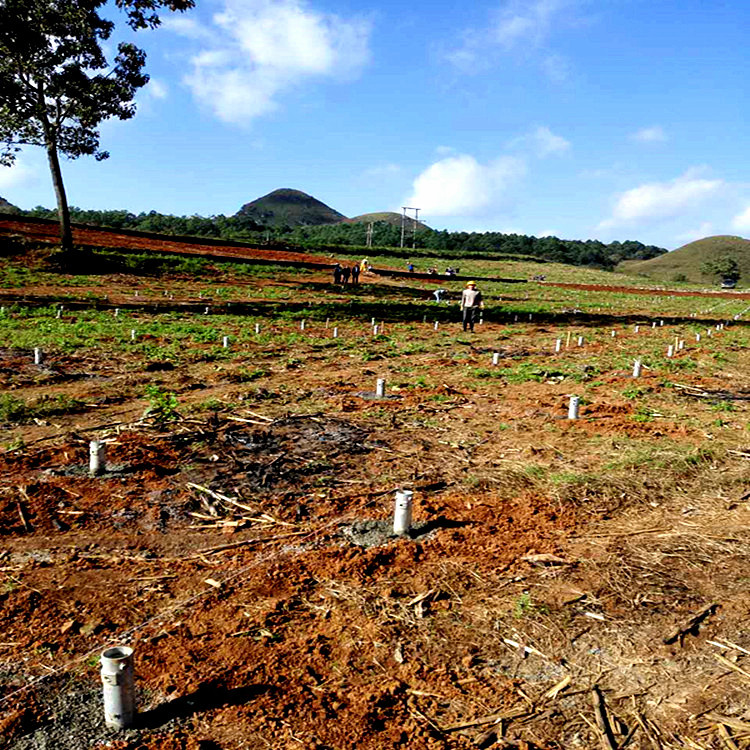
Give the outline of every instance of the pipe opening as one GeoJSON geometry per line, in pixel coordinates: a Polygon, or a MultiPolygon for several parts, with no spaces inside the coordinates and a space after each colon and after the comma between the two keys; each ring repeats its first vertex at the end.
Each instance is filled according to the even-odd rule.
{"type": "Polygon", "coordinates": [[[133,649],[125,646],[119,647],[109,647],[101,653],[102,658],[114,660],[129,658],[133,653],[133,649]]]}

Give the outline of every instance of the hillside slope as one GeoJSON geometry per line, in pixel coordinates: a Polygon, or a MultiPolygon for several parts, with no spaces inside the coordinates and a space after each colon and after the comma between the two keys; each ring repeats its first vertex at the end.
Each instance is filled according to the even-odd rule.
{"type": "Polygon", "coordinates": [[[345,216],[313,197],[299,190],[285,188],[276,190],[241,207],[235,216],[250,219],[265,226],[305,226],[337,223],[345,219],[345,216]]]}
{"type": "MultiPolygon", "coordinates": [[[[346,223],[366,223],[385,222],[394,226],[401,227],[402,215],[396,212],[387,211],[385,212],[375,212],[363,214],[343,221],[346,223]]],[[[414,221],[413,218],[408,216],[406,222],[406,226],[411,229],[414,221]]],[[[419,229],[427,229],[430,227],[419,220],[417,223],[419,229]]]]}
{"type": "Polygon", "coordinates": [[[0,213],[8,213],[15,214],[20,213],[20,209],[6,200],[0,196],[0,213]]]}
{"type": "Polygon", "coordinates": [[[705,262],[728,256],[734,258],[738,263],[741,271],[740,286],[750,285],[750,240],[735,236],[720,235],[705,238],[687,244],[673,251],[647,261],[625,261],[619,264],[616,270],[631,275],[639,275],[668,282],[686,281],[714,285],[718,283],[714,277],[703,273],[700,269],[705,262]]]}

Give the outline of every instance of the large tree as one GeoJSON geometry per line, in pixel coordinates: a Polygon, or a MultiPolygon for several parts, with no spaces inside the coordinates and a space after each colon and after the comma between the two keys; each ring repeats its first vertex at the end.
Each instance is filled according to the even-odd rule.
{"type": "MultiPolygon", "coordinates": [[[[107,0],[0,0],[0,165],[11,166],[19,150],[26,145],[42,146],[46,150],[57,201],[63,250],[73,249],[69,210],[60,165],[60,153],[73,159],[83,155],[93,155],[98,161],[107,158],[109,153],[100,149],[99,125],[108,118],[129,119],[135,114],[135,92],[147,83],[149,77],[143,73],[146,56],[143,51],[131,43],[119,43],[113,62],[108,61],[102,46],[116,28],[114,22],[100,16],[100,10],[107,0]]],[[[115,0],[131,29],[154,28],[160,24],[159,10],[182,11],[194,6],[194,0],[115,0]]]]}

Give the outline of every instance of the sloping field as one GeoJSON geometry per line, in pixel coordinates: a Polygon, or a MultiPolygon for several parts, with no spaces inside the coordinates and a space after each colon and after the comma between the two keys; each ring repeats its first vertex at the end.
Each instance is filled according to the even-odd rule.
{"type": "Polygon", "coordinates": [[[706,274],[701,270],[704,263],[728,256],[734,258],[738,264],[742,275],[740,284],[744,286],[750,278],[750,240],[734,236],[713,236],[692,242],[673,251],[647,261],[625,261],[618,266],[618,270],[633,275],[642,275],[667,282],[688,281],[693,283],[718,285],[716,278],[706,274]]]}
{"type": "MultiPolygon", "coordinates": [[[[149,233],[108,229],[77,224],[73,228],[74,243],[82,246],[140,250],[241,260],[253,259],[259,261],[265,260],[275,262],[308,264],[312,267],[318,266],[325,267],[331,266],[332,260],[303,253],[263,249],[213,239],[171,237],[149,233]]],[[[39,242],[59,243],[59,226],[56,222],[42,219],[18,218],[0,216],[0,234],[17,234],[39,242]]]]}
{"type": "Polygon", "coordinates": [[[4,306],[0,310],[0,633],[0,747],[22,750],[303,748],[384,750],[394,748],[655,748],[750,748],[748,585],[750,341],[746,302],[514,284],[485,284],[486,306],[473,334],[461,332],[455,303],[461,284],[449,282],[451,305],[430,304],[431,284],[412,279],[333,287],[327,273],[210,266],[196,274],[71,276],[50,271],[38,254],[0,261],[4,306]],[[103,725],[97,655],[114,643],[135,648],[138,721],[132,729],[112,734],[103,725]],[[391,534],[395,491],[414,490],[413,529],[405,537],[391,534]],[[106,468],[89,473],[89,440],[106,444],[106,468]],[[579,397],[579,419],[569,419],[570,396],[579,397]],[[385,379],[385,396],[375,394],[377,379],[385,379]]]}

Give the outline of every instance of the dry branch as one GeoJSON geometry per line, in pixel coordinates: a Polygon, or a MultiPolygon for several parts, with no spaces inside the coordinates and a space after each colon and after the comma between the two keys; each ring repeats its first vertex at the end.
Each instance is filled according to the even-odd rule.
{"type": "Polygon", "coordinates": [[[606,750],[617,750],[617,744],[614,737],[607,713],[604,698],[597,684],[592,689],[592,701],[594,708],[596,718],[596,722],[601,734],[602,747],[606,750]]]}
{"type": "Polygon", "coordinates": [[[720,605],[717,603],[711,603],[700,610],[681,623],[669,634],[663,638],[663,643],[668,645],[680,639],[680,644],[682,644],[683,637],[689,633],[697,634],[697,629],[701,622],[709,616],[713,614],[720,605]]]}
{"type": "Polygon", "coordinates": [[[16,503],[19,516],[26,532],[29,533],[33,530],[29,521],[28,515],[21,498],[28,502],[29,500],[28,495],[23,487],[19,486],[18,489],[22,498],[16,497],[16,503]]]}

